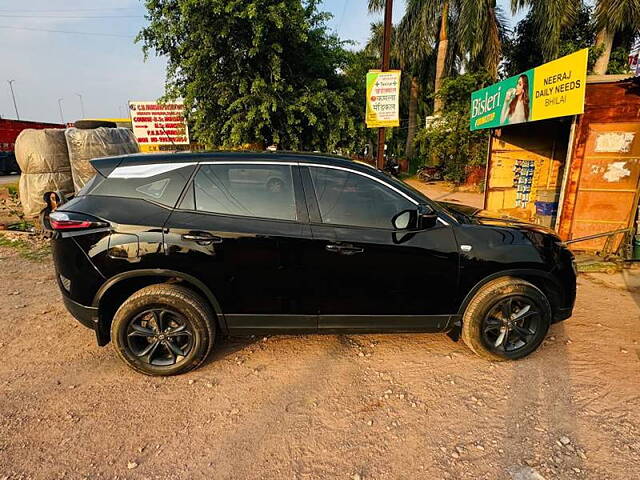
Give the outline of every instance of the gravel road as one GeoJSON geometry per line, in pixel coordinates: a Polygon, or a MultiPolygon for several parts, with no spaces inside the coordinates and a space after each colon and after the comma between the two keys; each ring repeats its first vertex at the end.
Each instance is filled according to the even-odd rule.
{"type": "Polygon", "coordinates": [[[230,339],[221,343],[206,365],[194,372],[174,378],[152,378],[133,373],[117,360],[111,347],[97,348],[92,332],[79,325],[63,310],[49,261],[32,263],[12,249],[0,246],[0,349],[5,359],[0,365],[0,478],[9,480],[44,479],[445,479],[636,479],[640,470],[640,293],[604,286],[596,280],[581,277],[574,318],[554,326],[541,350],[523,361],[508,363],[488,363],[443,335],[331,335],[230,339]]]}

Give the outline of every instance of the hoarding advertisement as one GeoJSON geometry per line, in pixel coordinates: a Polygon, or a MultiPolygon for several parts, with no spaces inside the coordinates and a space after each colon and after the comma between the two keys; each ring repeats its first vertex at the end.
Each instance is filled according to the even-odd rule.
{"type": "Polygon", "coordinates": [[[588,49],[584,49],[522,73],[475,92],[471,96],[471,113],[470,130],[490,128],[583,113],[586,84],[588,49]]]}
{"type": "Polygon", "coordinates": [[[168,146],[189,145],[189,137],[187,124],[183,113],[184,107],[182,102],[164,103],[130,101],[129,106],[133,132],[139,144],[142,151],[155,151],[164,150],[161,146],[168,146]]]}
{"type": "Polygon", "coordinates": [[[370,70],[366,76],[366,124],[368,128],[391,127],[395,127],[399,126],[399,102],[400,80],[401,71],[397,70],[383,72],[379,70],[370,70]]]}

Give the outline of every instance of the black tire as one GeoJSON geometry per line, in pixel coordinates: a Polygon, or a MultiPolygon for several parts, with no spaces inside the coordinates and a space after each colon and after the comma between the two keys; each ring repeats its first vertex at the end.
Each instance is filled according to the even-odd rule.
{"type": "Polygon", "coordinates": [[[198,367],[206,360],[214,344],[216,330],[215,317],[208,303],[197,294],[185,287],[169,284],[159,284],[146,287],[131,295],[118,309],[111,326],[111,336],[116,353],[131,368],[146,375],[159,376],[167,376],[181,374],[198,367]],[[145,353],[147,349],[154,350],[145,353]]]}
{"type": "Polygon", "coordinates": [[[94,129],[102,127],[111,128],[116,128],[117,126],[116,122],[97,120],[79,120],[74,123],[74,127],[78,129],[94,129]]]}
{"type": "Polygon", "coordinates": [[[468,305],[463,316],[462,337],[466,345],[476,354],[487,359],[496,361],[513,360],[525,357],[537,349],[545,338],[551,322],[551,309],[548,299],[542,291],[527,281],[511,277],[504,277],[489,282],[477,292],[468,305]]]}

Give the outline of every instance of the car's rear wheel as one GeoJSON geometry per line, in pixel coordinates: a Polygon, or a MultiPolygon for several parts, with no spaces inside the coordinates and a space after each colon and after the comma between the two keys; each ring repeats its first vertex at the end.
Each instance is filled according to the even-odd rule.
{"type": "Polygon", "coordinates": [[[198,367],[207,357],[214,343],[215,333],[215,325],[214,316],[208,304],[198,295],[185,287],[169,284],[159,284],[143,288],[135,293],[124,302],[116,313],[111,328],[111,335],[117,355],[129,366],[140,373],[148,375],[174,375],[183,373],[198,367]]]}
{"type": "Polygon", "coordinates": [[[479,290],[468,305],[463,318],[462,337],[467,346],[478,355],[493,360],[503,360],[523,358],[537,349],[544,339],[551,321],[551,308],[548,300],[542,291],[529,282],[517,278],[505,277],[490,282],[479,290]]]}

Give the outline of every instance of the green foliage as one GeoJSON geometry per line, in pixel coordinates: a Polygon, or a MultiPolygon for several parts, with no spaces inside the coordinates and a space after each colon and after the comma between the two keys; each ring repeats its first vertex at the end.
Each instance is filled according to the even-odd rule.
{"type": "Polygon", "coordinates": [[[14,184],[10,184],[6,185],[6,188],[10,196],[17,198],[19,193],[18,188],[18,184],[16,183],[14,184]]]}
{"type": "Polygon", "coordinates": [[[486,73],[473,73],[445,79],[438,94],[444,102],[444,107],[442,115],[434,120],[427,128],[421,129],[417,136],[417,142],[423,163],[443,164],[445,179],[457,183],[463,182],[466,176],[466,166],[483,165],[486,160],[486,156],[488,135],[486,131],[470,131],[470,104],[469,99],[472,92],[490,83],[490,76],[486,73]]]}
{"type": "Polygon", "coordinates": [[[49,258],[51,251],[49,242],[44,244],[40,244],[16,238],[10,238],[0,233],[0,246],[12,248],[18,251],[18,252],[22,257],[32,261],[41,262],[49,258]]]}
{"type": "Polygon", "coordinates": [[[342,73],[352,57],[337,36],[329,33],[326,26],[327,14],[318,12],[316,0],[221,0],[146,0],[149,24],[137,35],[147,56],[152,51],[167,58],[168,63],[165,99],[183,98],[187,115],[197,139],[209,146],[236,146],[248,143],[277,144],[280,149],[333,151],[337,148],[352,148],[357,140],[363,101],[357,94],[354,81],[342,73]]]}
{"type": "MultiPolygon", "coordinates": [[[[525,18],[518,23],[511,38],[505,43],[503,72],[505,77],[515,75],[542,64],[546,61],[538,34],[538,24],[535,14],[532,10],[525,18]]],[[[575,21],[568,27],[561,30],[559,44],[555,50],[557,52],[554,58],[567,55],[581,49],[593,46],[597,32],[593,19],[593,8],[582,5],[575,15],[575,21]]],[[[592,48],[589,53],[588,65],[590,70],[599,56],[599,50],[592,48]]]]}
{"type": "MultiPolygon", "coordinates": [[[[598,21],[606,23],[604,15],[613,11],[613,6],[617,5],[624,11],[627,0],[620,2],[605,0],[600,0],[595,8],[579,2],[571,6],[571,21],[560,31],[558,43],[551,49],[556,53],[551,57],[547,57],[543,54],[545,47],[544,43],[539,34],[539,20],[535,9],[531,10],[524,19],[520,21],[514,30],[513,34],[505,44],[504,53],[503,76],[512,76],[542,64],[549,60],[567,55],[583,48],[589,48],[588,69],[591,73],[597,59],[603,53],[603,46],[595,47],[595,42],[598,31],[598,21]],[[603,8],[604,3],[608,5],[608,10],[603,8]]],[[[611,74],[628,72],[628,53],[637,33],[636,29],[631,26],[618,31],[616,35],[607,73],[611,74]]]]}
{"type": "Polygon", "coordinates": [[[625,46],[619,46],[613,49],[610,57],[607,72],[609,74],[625,74],[629,73],[629,49],[625,46]]]}

